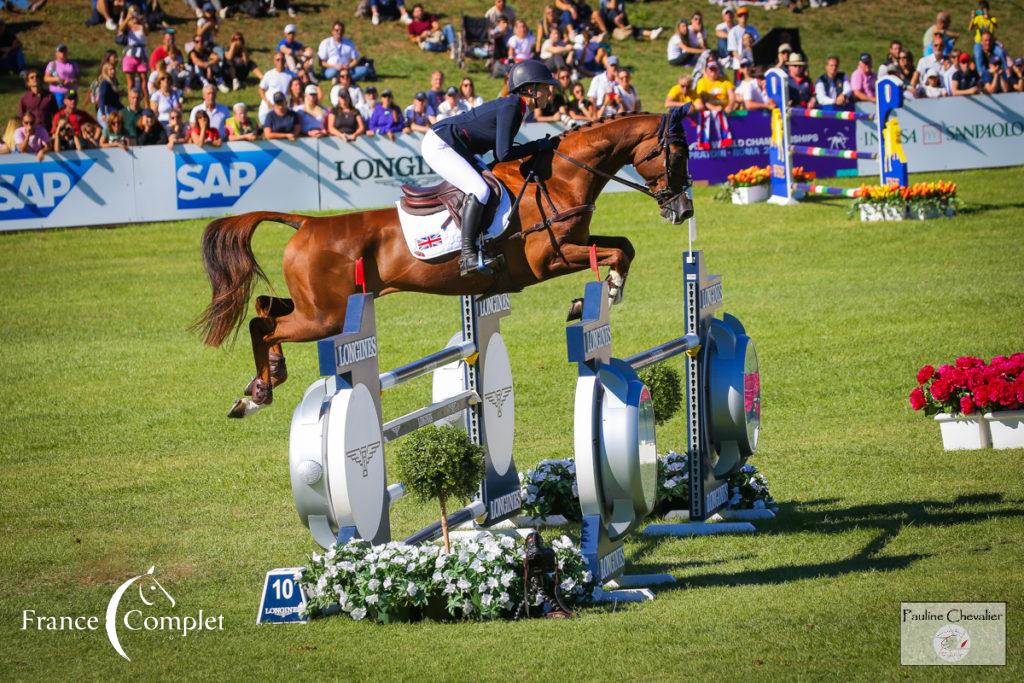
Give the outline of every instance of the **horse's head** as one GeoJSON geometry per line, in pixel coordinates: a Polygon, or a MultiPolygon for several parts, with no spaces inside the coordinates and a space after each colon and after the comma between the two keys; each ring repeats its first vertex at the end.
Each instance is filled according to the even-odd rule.
{"type": "Polygon", "coordinates": [[[633,166],[643,178],[649,190],[658,202],[661,216],[677,225],[692,217],[694,210],[689,191],[691,183],[688,171],[688,148],[683,123],[690,107],[685,106],[675,107],[661,117],[657,132],[656,143],[651,147],[637,145],[633,166]]]}

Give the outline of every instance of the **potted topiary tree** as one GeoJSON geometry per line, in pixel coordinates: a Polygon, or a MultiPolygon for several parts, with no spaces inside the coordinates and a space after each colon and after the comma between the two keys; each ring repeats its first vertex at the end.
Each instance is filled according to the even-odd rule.
{"type": "Polygon", "coordinates": [[[484,460],[482,447],[471,442],[466,432],[453,426],[431,427],[412,432],[396,455],[398,473],[407,490],[416,497],[424,501],[437,500],[440,505],[442,531],[446,553],[450,552],[450,543],[447,519],[447,504],[450,499],[469,499],[476,493],[484,473],[484,460]]]}
{"type": "Polygon", "coordinates": [[[668,421],[681,407],[683,395],[679,373],[670,366],[663,364],[655,364],[642,369],[637,373],[640,380],[648,387],[653,400],[656,425],[661,425],[668,421]]]}

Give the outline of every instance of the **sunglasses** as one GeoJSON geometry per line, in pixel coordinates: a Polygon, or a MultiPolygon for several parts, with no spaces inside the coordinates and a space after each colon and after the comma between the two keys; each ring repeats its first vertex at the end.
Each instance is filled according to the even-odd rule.
{"type": "Polygon", "coordinates": [[[23,120],[22,123],[25,124],[31,125],[35,123],[34,119],[29,118],[23,120]]]}

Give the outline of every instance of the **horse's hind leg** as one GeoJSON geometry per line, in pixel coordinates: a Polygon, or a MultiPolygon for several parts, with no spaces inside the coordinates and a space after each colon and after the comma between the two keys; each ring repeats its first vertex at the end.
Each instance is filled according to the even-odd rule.
{"type": "MultiPolygon", "coordinates": [[[[291,299],[278,298],[263,295],[256,297],[255,306],[257,314],[260,318],[267,318],[282,317],[294,312],[294,304],[291,299]]],[[[288,373],[282,347],[280,343],[272,345],[269,349],[270,380],[273,388],[283,384],[287,379],[288,373]]],[[[258,375],[246,386],[243,392],[244,396],[252,396],[253,387],[258,375]]],[[[256,359],[258,373],[259,359],[256,359]]],[[[254,343],[254,356],[256,352],[256,347],[254,343]]]]}

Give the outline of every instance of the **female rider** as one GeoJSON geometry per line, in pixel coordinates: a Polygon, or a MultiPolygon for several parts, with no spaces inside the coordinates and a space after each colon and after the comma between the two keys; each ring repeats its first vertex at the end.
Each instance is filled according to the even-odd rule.
{"type": "Polygon", "coordinates": [[[475,272],[490,273],[491,269],[484,262],[477,243],[482,216],[490,195],[490,188],[481,176],[476,157],[493,150],[495,162],[519,159],[551,148],[551,143],[546,139],[532,141],[522,145],[512,145],[526,112],[546,105],[557,83],[548,68],[540,61],[526,60],[515,65],[509,73],[508,88],[510,95],[487,102],[468,111],[436,123],[425,135],[422,144],[422,157],[437,174],[465,193],[461,214],[462,240],[460,270],[463,277],[475,272]]]}

